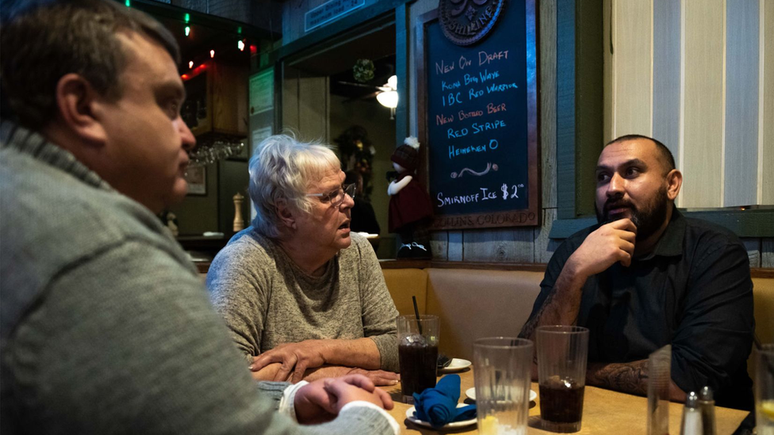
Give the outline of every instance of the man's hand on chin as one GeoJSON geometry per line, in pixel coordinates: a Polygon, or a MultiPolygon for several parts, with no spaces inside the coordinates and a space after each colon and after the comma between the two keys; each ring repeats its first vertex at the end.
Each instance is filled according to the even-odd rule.
{"type": "Polygon", "coordinates": [[[627,218],[611,222],[602,226],[587,236],[579,248],[572,254],[565,267],[570,266],[575,274],[581,275],[585,278],[603,272],[616,262],[620,262],[624,266],[629,267],[634,252],[637,228],[631,220],[627,218]]]}
{"type": "Polygon", "coordinates": [[[333,420],[339,413],[344,405],[354,401],[366,401],[387,410],[392,409],[394,405],[390,396],[382,390],[375,387],[374,383],[366,377],[361,375],[350,375],[337,378],[327,378],[314,381],[302,387],[295,393],[294,404],[297,421],[302,424],[318,424],[333,420]]]}

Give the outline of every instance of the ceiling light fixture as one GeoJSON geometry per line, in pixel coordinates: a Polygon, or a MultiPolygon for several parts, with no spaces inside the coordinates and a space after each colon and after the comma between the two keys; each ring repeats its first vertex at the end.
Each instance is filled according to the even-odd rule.
{"type": "Polygon", "coordinates": [[[378,102],[382,105],[390,109],[391,117],[390,119],[394,119],[395,111],[398,104],[399,98],[397,91],[397,76],[395,75],[390,77],[385,85],[378,87],[381,91],[376,96],[378,102]]]}

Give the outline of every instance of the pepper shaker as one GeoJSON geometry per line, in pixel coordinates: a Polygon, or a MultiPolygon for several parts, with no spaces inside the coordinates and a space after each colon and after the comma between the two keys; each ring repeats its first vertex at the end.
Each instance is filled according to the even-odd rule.
{"type": "Polygon", "coordinates": [[[701,412],[703,429],[703,435],[716,435],[716,426],[714,401],[712,389],[708,386],[706,386],[700,391],[699,395],[698,406],[701,412]]]}

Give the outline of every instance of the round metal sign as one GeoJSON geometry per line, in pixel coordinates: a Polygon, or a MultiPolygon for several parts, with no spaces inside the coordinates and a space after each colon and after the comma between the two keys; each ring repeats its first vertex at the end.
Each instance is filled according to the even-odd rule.
{"type": "Polygon", "coordinates": [[[455,44],[463,46],[474,44],[484,38],[492,29],[502,14],[506,5],[506,0],[439,0],[439,17],[442,30],[446,37],[455,44]]]}

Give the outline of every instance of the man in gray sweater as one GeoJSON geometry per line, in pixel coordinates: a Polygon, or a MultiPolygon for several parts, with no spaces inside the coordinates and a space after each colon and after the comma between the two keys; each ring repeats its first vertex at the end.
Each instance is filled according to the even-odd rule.
{"type": "Polygon", "coordinates": [[[166,235],[154,213],[182,198],[188,189],[183,176],[195,139],[178,114],[185,92],[175,64],[179,52],[172,36],[153,19],[114,2],[98,0],[51,1],[23,10],[4,3],[0,38],[3,109],[0,131],[0,364],[0,433],[91,433],[191,433],[214,434],[249,433],[397,433],[397,424],[385,411],[393,402],[367,378],[358,375],[298,384],[254,382],[211,305],[196,272],[175,240],[166,235]],[[301,423],[323,423],[313,426],[297,426],[301,423]]]}

